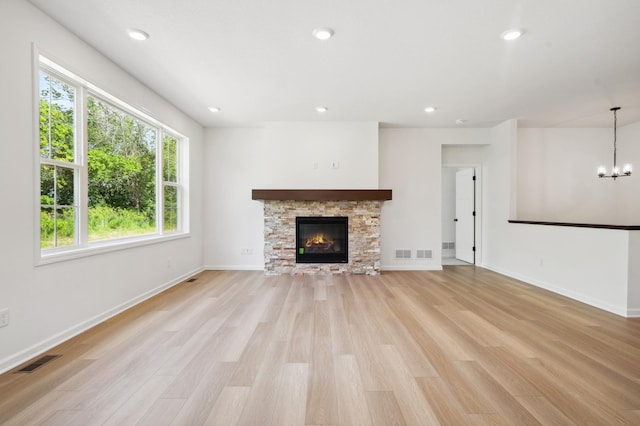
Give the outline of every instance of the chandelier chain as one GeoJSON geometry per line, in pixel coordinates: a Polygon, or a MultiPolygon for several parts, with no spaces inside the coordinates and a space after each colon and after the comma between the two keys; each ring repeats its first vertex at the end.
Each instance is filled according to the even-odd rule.
{"type": "Polygon", "coordinates": [[[614,118],[614,140],[613,161],[613,167],[615,168],[617,165],[617,160],[616,162],[617,156],[617,108],[613,108],[614,118]]]}

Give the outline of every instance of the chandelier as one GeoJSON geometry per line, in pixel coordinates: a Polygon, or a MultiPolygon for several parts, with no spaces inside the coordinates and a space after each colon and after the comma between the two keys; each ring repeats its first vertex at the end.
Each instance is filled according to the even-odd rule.
{"type": "Polygon", "coordinates": [[[625,164],[621,172],[620,169],[617,165],[617,146],[616,142],[617,124],[617,111],[621,109],[620,107],[614,107],[609,110],[613,111],[614,117],[614,128],[613,151],[613,167],[611,171],[611,174],[607,175],[607,169],[603,166],[598,167],[597,174],[599,178],[611,178],[615,180],[619,177],[623,177],[630,176],[632,172],[632,168],[631,164],[625,164]]]}

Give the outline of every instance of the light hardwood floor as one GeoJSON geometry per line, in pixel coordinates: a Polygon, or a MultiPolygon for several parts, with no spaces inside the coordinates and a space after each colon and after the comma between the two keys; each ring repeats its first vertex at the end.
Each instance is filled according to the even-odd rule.
{"type": "Polygon", "coordinates": [[[640,320],[622,318],[476,267],[454,266],[435,272],[387,272],[378,277],[356,276],[265,276],[260,272],[203,271],[193,283],[182,283],[48,352],[63,355],[31,373],[0,375],[0,424],[95,425],[199,425],[312,425],[549,424],[640,424],[640,320]]]}

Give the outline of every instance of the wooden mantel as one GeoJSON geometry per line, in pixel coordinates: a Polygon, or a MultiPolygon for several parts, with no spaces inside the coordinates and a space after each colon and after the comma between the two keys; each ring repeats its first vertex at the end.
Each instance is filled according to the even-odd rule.
{"type": "Polygon", "coordinates": [[[392,200],[392,190],[388,189],[286,189],[252,189],[252,200],[283,200],[306,201],[356,201],[379,200],[392,200]]]}

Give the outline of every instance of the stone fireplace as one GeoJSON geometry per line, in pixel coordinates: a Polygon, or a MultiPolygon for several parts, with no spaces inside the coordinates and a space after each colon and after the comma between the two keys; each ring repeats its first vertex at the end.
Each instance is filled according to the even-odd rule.
{"type": "MultiPolygon", "coordinates": [[[[380,271],[380,214],[383,202],[391,198],[391,190],[253,190],[252,199],[264,200],[264,240],[265,274],[271,275],[292,274],[359,274],[378,275],[380,271]],[[348,236],[344,243],[346,254],[346,261],[333,260],[318,262],[300,262],[300,245],[303,245],[303,258],[306,253],[305,244],[316,245],[310,250],[316,254],[316,250],[329,245],[318,236],[315,242],[307,243],[305,239],[316,236],[307,234],[303,243],[295,236],[299,218],[313,218],[311,222],[318,221],[343,222],[347,228],[348,236]]],[[[310,231],[318,230],[312,226],[310,231]]],[[[334,234],[328,238],[337,238],[334,234]]]]}

